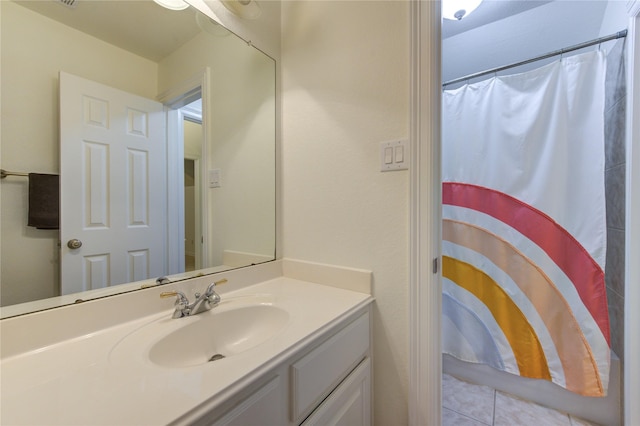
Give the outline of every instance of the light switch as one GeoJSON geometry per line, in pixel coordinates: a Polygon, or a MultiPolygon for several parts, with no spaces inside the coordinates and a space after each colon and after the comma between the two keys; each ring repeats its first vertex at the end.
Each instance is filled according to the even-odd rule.
{"type": "Polygon", "coordinates": [[[385,147],[387,148],[384,148],[384,163],[388,165],[393,163],[393,148],[389,147],[385,147]]]}
{"type": "Polygon", "coordinates": [[[381,171],[386,172],[386,171],[403,170],[408,169],[409,161],[409,149],[408,140],[397,140],[393,141],[380,143],[380,159],[381,171]]]}
{"type": "Polygon", "coordinates": [[[208,184],[209,188],[216,188],[221,186],[220,179],[221,181],[221,170],[219,169],[210,169],[208,172],[208,184]]]}
{"type": "Polygon", "coordinates": [[[404,162],[404,147],[401,145],[395,147],[395,157],[394,162],[396,163],[400,163],[404,162]]]}

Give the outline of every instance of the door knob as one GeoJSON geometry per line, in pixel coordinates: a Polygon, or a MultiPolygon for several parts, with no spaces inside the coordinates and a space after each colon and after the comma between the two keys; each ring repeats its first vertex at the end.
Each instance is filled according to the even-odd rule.
{"type": "Polygon", "coordinates": [[[77,249],[81,247],[82,246],[82,242],[80,240],[76,239],[72,239],[67,242],[67,246],[71,249],[77,249]]]}

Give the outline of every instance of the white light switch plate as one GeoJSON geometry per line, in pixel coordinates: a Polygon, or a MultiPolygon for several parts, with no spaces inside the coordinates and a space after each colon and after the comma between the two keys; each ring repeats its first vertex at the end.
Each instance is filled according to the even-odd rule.
{"type": "Polygon", "coordinates": [[[208,172],[208,184],[209,188],[216,188],[221,186],[221,170],[219,169],[210,169],[208,172]]]}
{"type": "Polygon", "coordinates": [[[393,141],[380,143],[380,167],[382,172],[400,170],[406,170],[409,168],[410,156],[408,140],[397,140],[393,141]]]}

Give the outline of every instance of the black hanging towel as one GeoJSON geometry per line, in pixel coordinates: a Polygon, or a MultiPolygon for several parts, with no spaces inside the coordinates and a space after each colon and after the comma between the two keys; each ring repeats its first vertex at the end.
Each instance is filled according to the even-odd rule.
{"type": "Polygon", "coordinates": [[[40,229],[59,229],[59,176],[50,174],[29,173],[29,200],[28,225],[40,229]]]}

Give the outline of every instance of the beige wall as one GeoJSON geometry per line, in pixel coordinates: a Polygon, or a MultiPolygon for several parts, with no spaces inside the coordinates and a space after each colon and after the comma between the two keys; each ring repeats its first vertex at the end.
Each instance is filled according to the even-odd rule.
{"type": "MultiPolygon", "coordinates": [[[[156,98],[156,64],[67,27],[9,1],[1,1],[1,77],[2,107],[1,152],[2,168],[13,171],[49,173],[59,173],[58,108],[58,74],[60,70],[147,97],[156,98]]],[[[3,306],[56,295],[59,290],[59,276],[58,232],[27,227],[28,183],[26,178],[13,177],[3,180],[1,187],[1,275],[2,279],[1,302],[3,306]]]]}
{"type": "Polygon", "coordinates": [[[375,312],[374,317],[374,417],[377,425],[401,425],[407,423],[408,365],[408,237],[409,171],[380,173],[379,168],[379,143],[396,138],[407,138],[409,130],[409,1],[297,1],[282,3],[282,97],[283,249],[285,257],[373,270],[374,277],[375,312]]]}

